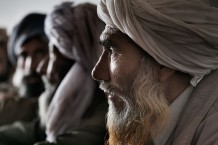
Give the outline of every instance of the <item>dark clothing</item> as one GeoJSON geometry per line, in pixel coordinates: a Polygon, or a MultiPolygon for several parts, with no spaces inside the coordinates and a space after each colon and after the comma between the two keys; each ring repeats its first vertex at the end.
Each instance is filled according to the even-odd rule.
{"type": "Polygon", "coordinates": [[[45,137],[45,134],[43,130],[41,130],[39,126],[40,126],[39,119],[37,119],[31,122],[15,122],[14,124],[6,126],[1,127],[0,130],[0,145],[31,145],[35,143],[36,142],[43,141],[45,137]]]}
{"type": "Polygon", "coordinates": [[[17,97],[5,98],[1,99],[0,102],[0,126],[13,123],[13,122],[18,121],[28,121],[30,122],[37,117],[38,103],[38,102],[37,98],[22,98],[15,96],[17,97]]]}
{"type": "MultiPolygon", "coordinates": [[[[74,130],[70,133],[58,136],[57,139],[57,144],[64,145],[99,145],[103,145],[105,141],[106,133],[105,115],[107,111],[108,107],[108,104],[105,97],[104,93],[97,88],[94,99],[84,115],[82,120],[80,124],[77,129],[74,130]]],[[[38,120],[36,120],[31,123],[26,123],[22,122],[14,124],[13,126],[8,126],[0,128],[0,145],[31,145],[37,142],[38,142],[42,141],[46,139],[45,132],[40,126],[40,124],[38,120]]]]}

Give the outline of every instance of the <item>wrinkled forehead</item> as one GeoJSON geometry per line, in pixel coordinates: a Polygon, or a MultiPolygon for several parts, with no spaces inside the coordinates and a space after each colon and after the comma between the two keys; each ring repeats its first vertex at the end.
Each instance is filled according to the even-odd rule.
{"type": "Polygon", "coordinates": [[[107,25],[102,33],[100,37],[100,44],[104,46],[117,46],[124,45],[125,42],[125,45],[129,45],[134,46],[134,48],[140,51],[140,53],[147,57],[151,58],[152,59],[154,58],[149,54],[141,47],[126,34],[121,31],[118,28],[114,28],[107,25]]]}
{"type": "Polygon", "coordinates": [[[117,40],[115,41],[122,39],[129,39],[130,41],[130,38],[125,34],[121,32],[118,28],[114,28],[109,26],[105,26],[105,28],[101,34],[100,37],[100,42],[106,42],[114,40],[113,41],[117,40]]]}
{"type": "Polygon", "coordinates": [[[100,38],[100,42],[105,42],[116,41],[125,40],[125,42],[133,44],[138,46],[137,43],[134,42],[128,35],[124,33],[120,30],[118,28],[114,28],[107,25],[102,33],[101,32],[100,38]]]}

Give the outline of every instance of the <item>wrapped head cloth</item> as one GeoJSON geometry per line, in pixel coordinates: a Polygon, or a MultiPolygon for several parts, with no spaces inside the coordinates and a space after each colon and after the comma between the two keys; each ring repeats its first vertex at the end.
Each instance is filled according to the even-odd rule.
{"type": "Polygon", "coordinates": [[[45,28],[46,33],[49,37],[51,42],[56,45],[60,52],[65,56],[76,61],[81,63],[85,68],[90,71],[92,69],[101,53],[99,45],[99,35],[103,28],[104,24],[100,20],[97,15],[97,8],[95,5],[87,3],[75,6],[72,2],[66,2],[61,5],[55,7],[55,10],[51,14],[47,16],[45,24],[46,30],[45,28]]]}
{"type": "Polygon", "coordinates": [[[156,60],[161,64],[170,68],[190,74],[193,76],[190,83],[194,86],[207,74],[218,67],[218,9],[209,5],[206,1],[200,0],[101,0],[98,6],[98,15],[108,26],[116,28],[126,34],[136,43],[156,60]]]}
{"type": "Polygon", "coordinates": [[[31,13],[27,15],[14,27],[14,28],[11,33],[8,42],[8,52],[9,58],[12,64],[16,65],[17,55],[17,53],[22,45],[28,41],[34,38],[38,38],[43,41],[47,43],[48,41],[47,37],[44,31],[44,24],[45,16],[44,14],[36,13],[31,13]]]}
{"type": "Polygon", "coordinates": [[[86,3],[75,6],[72,2],[64,2],[56,7],[47,17],[45,23],[45,31],[48,36],[51,43],[55,45],[62,54],[66,57],[74,60],[75,62],[72,67],[66,75],[59,86],[56,92],[48,109],[46,127],[47,141],[54,141],[55,137],[60,134],[72,131],[78,126],[82,117],[84,113],[87,109],[92,100],[94,91],[96,86],[95,83],[91,77],[91,71],[98,59],[101,53],[101,48],[98,43],[99,37],[104,27],[104,23],[98,18],[97,13],[97,7],[94,5],[86,3]]]}

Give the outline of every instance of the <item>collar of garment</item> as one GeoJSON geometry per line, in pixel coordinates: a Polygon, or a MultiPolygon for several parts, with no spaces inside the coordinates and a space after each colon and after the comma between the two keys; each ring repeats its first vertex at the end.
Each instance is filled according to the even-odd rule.
{"type": "Polygon", "coordinates": [[[154,144],[155,145],[162,145],[166,144],[167,141],[173,131],[176,126],[177,123],[179,119],[179,117],[185,105],[188,100],[189,96],[190,96],[193,89],[193,85],[192,87],[191,85],[185,89],[180,95],[170,106],[170,114],[169,119],[165,127],[161,133],[155,138],[153,138],[154,144]]]}

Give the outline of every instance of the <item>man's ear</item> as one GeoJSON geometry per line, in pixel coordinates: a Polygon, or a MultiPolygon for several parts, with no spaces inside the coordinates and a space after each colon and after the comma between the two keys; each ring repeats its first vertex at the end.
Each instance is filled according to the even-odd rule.
{"type": "Polygon", "coordinates": [[[175,71],[175,70],[162,65],[161,64],[159,71],[159,75],[158,73],[159,77],[159,81],[162,82],[164,82],[170,78],[170,77],[174,75],[175,71]]]}

